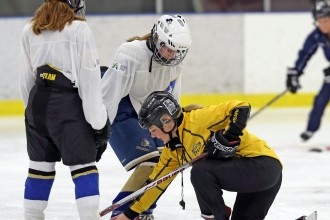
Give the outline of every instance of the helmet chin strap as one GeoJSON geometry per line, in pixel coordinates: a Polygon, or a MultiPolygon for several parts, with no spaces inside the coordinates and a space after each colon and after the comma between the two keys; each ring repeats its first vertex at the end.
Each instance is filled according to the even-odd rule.
{"type": "Polygon", "coordinates": [[[79,7],[74,10],[76,14],[79,10],[80,10],[84,8],[84,6],[80,6],[82,7],[79,7]]]}
{"type": "MultiPolygon", "coordinates": [[[[177,149],[178,148],[183,148],[183,152],[184,151],[182,154],[181,161],[182,165],[184,160],[187,161],[185,157],[185,149],[178,136],[174,137],[173,136],[173,132],[174,130],[177,126],[177,121],[175,121],[175,123],[173,127],[169,132],[165,132],[162,126],[161,130],[165,133],[168,134],[170,138],[170,141],[165,145],[168,147],[173,151],[177,149]]],[[[184,193],[183,191],[184,187],[183,176],[183,172],[181,172],[181,200],[179,203],[183,210],[185,209],[184,193]]]]}
{"type": "Polygon", "coordinates": [[[151,31],[151,35],[147,41],[146,42],[148,48],[153,54],[150,59],[149,67],[149,71],[151,74],[152,68],[152,62],[154,55],[155,46],[152,41],[153,29],[151,31]]]}
{"type": "Polygon", "coordinates": [[[163,133],[168,134],[171,140],[173,137],[173,135],[172,134],[177,125],[177,122],[173,120],[174,121],[174,125],[172,129],[170,131],[166,132],[163,127],[159,128],[161,129],[163,133]]]}
{"type": "Polygon", "coordinates": [[[176,121],[172,129],[169,131],[168,132],[164,131],[163,127],[161,128],[162,132],[163,132],[168,135],[169,135],[170,140],[166,144],[166,146],[170,148],[172,152],[173,151],[177,148],[183,148],[183,146],[178,136],[174,137],[173,136],[173,132],[177,126],[177,122],[176,121]]]}

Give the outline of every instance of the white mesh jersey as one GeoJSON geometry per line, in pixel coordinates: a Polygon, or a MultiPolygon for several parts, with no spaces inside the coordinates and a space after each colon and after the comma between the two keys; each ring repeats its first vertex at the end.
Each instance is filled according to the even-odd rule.
{"type": "Polygon", "coordinates": [[[152,54],[153,54],[148,48],[145,41],[137,41],[128,42],[121,45],[117,50],[112,61],[109,66],[109,68],[102,78],[102,82],[104,103],[105,103],[110,121],[113,121],[116,115],[118,109],[118,105],[121,99],[126,96],[129,95],[132,105],[137,113],[140,109],[142,104],[149,94],[154,91],[163,91],[168,90],[169,86],[173,86],[169,90],[179,102],[181,90],[181,77],[182,63],[179,64],[173,67],[163,66],[152,60],[151,72],[149,72],[150,65],[152,54]]]}
{"type": "Polygon", "coordinates": [[[102,129],[106,123],[107,115],[105,107],[102,103],[101,76],[100,72],[99,61],[94,37],[87,23],[83,21],[73,21],[71,25],[67,25],[62,31],[44,31],[38,35],[33,34],[31,23],[25,25],[23,29],[21,38],[22,56],[20,68],[20,90],[25,108],[27,105],[30,91],[35,84],[36,74],[37,68],[43,65],[48,64],[52,65],[57,68],[69,79],[74,83],[77,88],[83,104],[83,109],[86,120],[95,129],[102,129]]]}

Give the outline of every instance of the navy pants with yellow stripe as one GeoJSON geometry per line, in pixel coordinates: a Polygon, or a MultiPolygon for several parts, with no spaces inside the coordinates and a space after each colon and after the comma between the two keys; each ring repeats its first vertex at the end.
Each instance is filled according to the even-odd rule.
{"type": "Polygon", "coordinates": [[[88,220],[101,219],[98,213],[99,203],[99,176],[97,168],[95,164],[96,154],[96,147],[94,131],[90,125],[85,119],[82,107],[82,102],[79,96],[77,89],[65,87],[63,84],[55,84],[49,84],[40,81],[37,77],[36,84],[32,89],[29,95],[29,101],[25,113],[25,123],[27,143],[27,150],[30,161],[28,176],[25,183],[24,198],[24,219],[29,220],[39,220],[45,219],[44,211],[47,207],[49,197],[56,173],[55,168],[55,163],[61,161],[70,169],[73,182],[75,186],[75,195],[79,216],[81,220],[88,220]]]}

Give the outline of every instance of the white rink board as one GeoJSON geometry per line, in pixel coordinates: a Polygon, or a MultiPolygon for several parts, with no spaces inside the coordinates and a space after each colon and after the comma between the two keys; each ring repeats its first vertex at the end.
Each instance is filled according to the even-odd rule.
{"type": "MultiPolygon", "coordinates": [[[[293,65],[298,52],[306,36],[313,28],[313,21],[310,13],[284,13],[208,14],[188,14],[184,15],[188,22],[192,32],[193,42],[189,52],[185,60],[183,78],[182,94],[219,93],[278,93],[284,89],[286,68],[293,65]]],[[[157,20],[158,15],[119,15],[115,16],[91,16],[87,18],[95,37],[102,65],[109,65],[116,48],[127,39],[135,35],[142,36],[150,31],[153,23],[157,20]]],[[[23,26],[30,18],[23,18],[0,18],[0,28],[3,32],[0,36],[0,53],[2,57],[0,61],[0,99],[19,99],[18,81],[20,33],[23,26]]],[[[319,88],[323,78],[322,69],[328,66],[320,49],[307,66],[305,75],[301,80],[303,88],[300,92],[314,92],[319,88]]]]}

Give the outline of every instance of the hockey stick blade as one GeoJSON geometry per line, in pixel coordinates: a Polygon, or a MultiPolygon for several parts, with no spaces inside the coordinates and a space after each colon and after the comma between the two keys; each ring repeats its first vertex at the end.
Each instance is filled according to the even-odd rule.
{"type": "Polygon", "coordinates": [[[315,211],[310,214],[311,215],[306,216],[302,216],[295,220],[317,220],[317,211],[315,211]]]}
{"type": "Polygon", "coordinates": [[[143,187],[131,194],[113,204],[102,210],[99,214],[101,217],[109,213],[128,202],[133,200],[145,192],[154,187],[171,178],[176,176],[178,173],[182,172],[191,166],[198,161],[206,157],[208,153],[203,153],[190,161],[162,177],[154,181],[143,187]]]}
{"type": "Polygon", "coordinates": [[[310,152],[325,152],[323,151],[328,152],[330,151],[330,145],[326,145],[324,146],[319,146],[311,147],[307,150],[310,152]]]}

